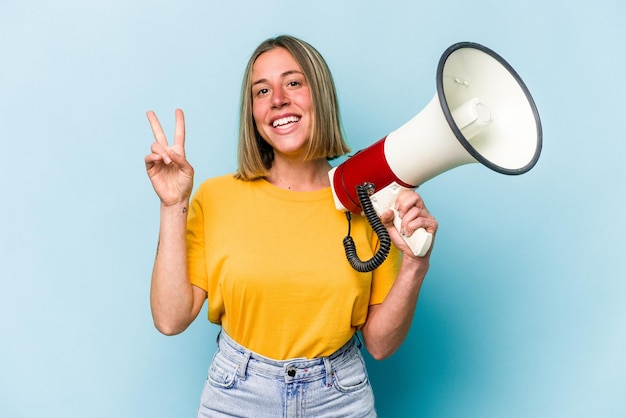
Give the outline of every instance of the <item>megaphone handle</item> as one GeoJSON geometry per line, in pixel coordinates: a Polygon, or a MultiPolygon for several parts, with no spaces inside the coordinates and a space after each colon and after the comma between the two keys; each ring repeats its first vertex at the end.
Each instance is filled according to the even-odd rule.
{"type": "MultiPolygon", "coordinates": [[[[402,235],[402,237],[407,244],[411,249],[415,256],[422,257],[426,255],[431,246],[433,237],[431,233],[427,232],[424,228],[419,228],[414,231],[412,235],[408,236],[402,235]]],[[[397,210],[393,209],[394,213],[394,226],[400,233],[401,229],[401,220],[397,212],[397,210]]]]}
{"type": "MultiPolygon", "coordinates": [[[[374,209],[379,216],[386,211],[391,209],[394,213],[394,226],[400,233],[401,229],[401,220],[395,207],[395,202],[398,195],[401,191],[409,189],[394,182],[370,196],[372,203],[374,209]]],[[[433,236],[423,228],[419,228],[410,236],[401,235],[402,237],[412,251],[415,256],[423,257],[427,253],[431,246],[433,236]]]]}

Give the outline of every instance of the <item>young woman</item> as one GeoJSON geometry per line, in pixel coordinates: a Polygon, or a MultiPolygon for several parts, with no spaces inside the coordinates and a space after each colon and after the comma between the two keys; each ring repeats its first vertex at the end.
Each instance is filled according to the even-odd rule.
{"type": "MultiPolygon", "coordinates": [[[[386,261],[371,273],[358,273],[348,263],[341,243],[348,227],[344,213],[335,209],[328,176],[329,160],[349,152],[341,131],[335,87],[329,70],[322,56],[308,43],[287,35],[264,41],[252,54],[244,75],[241,99],[238,172],[204,181],[192,197],[193,169],[185,158],[184,115],[177,109],[173,144],[169,144],[154,112],[147,113],[156,140],[144,162],[161,204],[159,243],[152,276],[151,305],[155,326],[166,335],[179,334],[194,320],[208,298],[208,320],[222,326],[217,351],[211,365],[198,412],[199,417],[232,416],[278,417],[283,416],[331,416],[364,417],[375,416],[374,399],[360,351],[361,345],[355,332],[360,331],[366,348],[376,360],[388,357],[401,345],[410,327],[422,283],[429,266],[430,251],[425,257],[415,257],[394,227],[392,210],[380,216],[394,244],[386,261]]],[[[435,235],[437,224],[416,192],[402,193],[396,202],[406,236],[422,226],[435,235]]],[[[375,253],[379,241],[364,217],[352,216],[351,234],[363,258],[375,253]]]]}

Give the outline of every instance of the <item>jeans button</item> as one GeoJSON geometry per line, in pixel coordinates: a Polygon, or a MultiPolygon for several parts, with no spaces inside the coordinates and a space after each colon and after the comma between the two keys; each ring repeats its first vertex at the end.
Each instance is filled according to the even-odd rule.
{"type": "Polygon", "coordinates": [[[287,371],[288,376],[293,377],[296,375],[296,369],[294,368],[289,368],[287,371]]]}

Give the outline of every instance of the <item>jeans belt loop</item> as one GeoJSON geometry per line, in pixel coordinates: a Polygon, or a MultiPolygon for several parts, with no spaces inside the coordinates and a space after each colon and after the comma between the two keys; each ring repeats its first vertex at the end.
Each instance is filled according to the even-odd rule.
{"type": "Polygon", "coordinates": [[[329,358],[330,357],[323,357],[323,360],[326,374],[325,379],[326,386],[328,387],[332,386],[332,378],[333,372],[331,362],[329,358]]]}
{"type": "Polygon", "coordinates": [[[248,364],[251,356],[251,352],[246,350],[244,354],[243,358],[238,368],[239,369],[238,373],[241,380],[245,380],[246,378],[246,373],[248,364]]]}

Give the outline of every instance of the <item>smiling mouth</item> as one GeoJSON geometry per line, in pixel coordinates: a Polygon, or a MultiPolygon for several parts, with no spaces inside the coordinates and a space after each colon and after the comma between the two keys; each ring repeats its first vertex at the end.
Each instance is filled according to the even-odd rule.
{"type": "Polygon", "coordinates": [[[276,120],[272,122],[272,127],[277,128],[286,127],[298,122],[300,118],[296,116],[290,116],[282,118],[276,120]]]}

